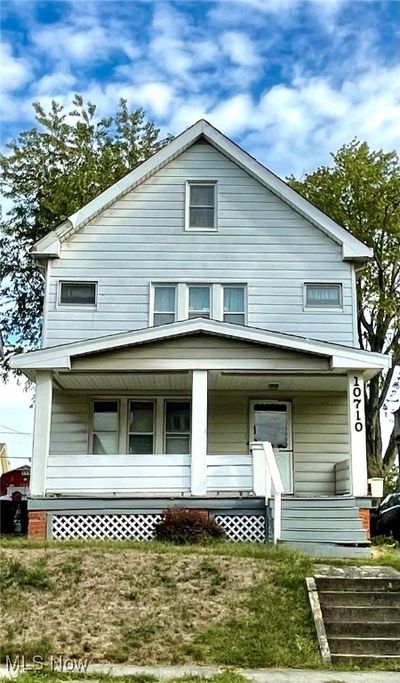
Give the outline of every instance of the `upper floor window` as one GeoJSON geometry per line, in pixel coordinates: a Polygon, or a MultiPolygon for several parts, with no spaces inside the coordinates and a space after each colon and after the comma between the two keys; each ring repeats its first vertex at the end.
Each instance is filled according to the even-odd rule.
{"type": "Polygon", "coordinates": [[[206,318],[210,318],[210,286],[189,286],[189,302],[188,317],[191,318],[201,317],[206,318]]]}
{"type": "Polygon", "coordinates": [[[59,304],[64,305],[96,305],[96,282],[81,282],[65,281],[60,283],[59,304]]]}
{"type": "Polygon", "coordinates": [[[223,286],[223,318],[224,322],[232,323],[241,325],[245,324],[245,286],[223,286]]]}
{"type": "Polygon", "coordinates": [[[154,324],[156,326],[174,322],[176,319],[176,285],[165,285],[167,286],[156,285],[154,288],[154,324]]]}
{"type": "Polygon", "coordinates": [[[204,230],[209,231],[213,231],[217,229],[217,219],[216,212],[217,186],[216,182],[206,181],[188,181],[186,193],[186,208],[185,229],[188,230],[200,231],[204,230]]]}
{"type": "Polygon", "coordinates": [[[200,283],[184,283],[152,284],[150,292],[150,309],[149,324],[156,326],[186,319],[205,318],[222,321],[239,325],[246,325],[247,297],[245,284],[232,284],[210,283],[205,284],[200,283]]]}
{"type": "Polygon", "coordinates": [[[342,288],[341,284],[329,283],[324,284],[322,283],[307,283],[305,286],[305,303],[306,307],[327,308],[340,308],[342,305],[342,288]]]}

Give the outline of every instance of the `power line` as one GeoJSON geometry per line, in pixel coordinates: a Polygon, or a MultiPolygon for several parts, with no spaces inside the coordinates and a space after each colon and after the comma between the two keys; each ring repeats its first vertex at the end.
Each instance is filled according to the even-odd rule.
{"type": "Polygon", "coordinates": [[[4,425],[0,425],[3,429],[9,430],[7,431],[0,431],[0,434],[15,434],[28,436],[32,436],[32,432],[22,432],[11,427],[4,425]]]}

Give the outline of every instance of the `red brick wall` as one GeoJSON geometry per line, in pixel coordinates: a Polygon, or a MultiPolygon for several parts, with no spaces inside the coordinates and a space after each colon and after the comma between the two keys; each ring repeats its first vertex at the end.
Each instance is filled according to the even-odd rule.
{"type": "Polygon", "coordinates": [[[358,512],[360,518],[362,522],[364,528],[367,532],[367,537],[369,540],[370,536],[370,510],[368,509],[359,509],[358,512]]]}
{"type": "Polygon", "coordinates": [[[47,536],[47,513],[44,511],[29,511],[28,516],[28,537],[33,538],[40,538],[45,539],[47,536]]]}

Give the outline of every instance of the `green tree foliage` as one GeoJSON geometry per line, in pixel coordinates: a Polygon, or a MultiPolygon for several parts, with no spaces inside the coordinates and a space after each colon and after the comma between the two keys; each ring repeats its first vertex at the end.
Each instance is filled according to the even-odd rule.
{"type": "Polygon", "coordinates": [[[96,106],[77,95],[73,101],[73,111],[68,111],[54,100],[48,113],[38,102],[33,104],[37,125],[21,134],[8,145],[8,154],[0,156],[0,166],[2,173],[1,187],[3,196],[11,201],[12,208],[1,221],[0,251],[2,255],[0,267],[0,327],[7,350],[2,371],[7,372],[7,361],[10,355],[17,350],[34,348],[38,345],[41,332],[44,272],[28,254],[34,243],[62,223],[65,219],[154,153],[171,139],[160,140],[158,130],[141,109],[130,111],[125,100],[121,99],[114,116],[100,119],[96,116],[96,106]]]}
{"type": "Polygon", "coordinates": [[[371,150],[367,144],[355,140],[343,146],[333,156],[332,166],[324,166],[298,180],[293,177],[289,178],[290,185],[373,250],[373,259],[357,271],[358,325],[358,335],[360,347],[375,352],[392,354],[394,367],[382,377],[372,378],[366,389],[367,452],[370,476],[379,476],[392,469],[395,457],[394,433],[392,433],[388,446],[383,454],[380,418],[380,410],[388,408],[388,399],[395,399],[399,389],[398,368],[400,361],[400,164],[398,154],[371,150]]]}

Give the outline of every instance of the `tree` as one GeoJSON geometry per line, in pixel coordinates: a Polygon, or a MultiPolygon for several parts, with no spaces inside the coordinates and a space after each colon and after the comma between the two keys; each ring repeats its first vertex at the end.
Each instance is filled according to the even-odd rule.
{"type": "Polygon", "coordinates": [[[160,140],[158,130],[141,109],[130,111],[125,100],[121,99],[114,116],[100,119],[96,116],[96,106],[76,94],[73,102],[74,110],[68,113],[61,104],[53,101],[49,113],[38,103],[33,104],[37,125],[21,134],[8,145],[9,154],[0,155],[0,167],[2,171],[1,187],[5,198],[11,200],[11,209],[1,221],[0,234],[0,248],[2,256],[0,267],[0,325],[6,350],[3,366],[3,376],[7,376],[7,362],[11,354],[19,350],[35,348],[40,341],[44,277],[42,270],[28,253],[34,243],[63,222],[69,216],[154,153],[171,138],[160,140]]]}
{"type": "Polygon", "coordinates": [[[380,415],[381,410],[388,410],[388,399],[393,398],[399,387],[398,370],[397,366],[400,361],[400,160],[395,152],[372,151],[367,143],[354,140],[332,155],[334,165],[322,167],[298,180],[293,177],[288,179],[291,186],[373,250],[373,259],[357,271],[358,333],[360,348],[380,353],[390,353],[393,358],[393,368],[382,376],[373,378],[366,388],[366,426],[368,467],[370,476],[382,476],[392,468],[395,457],[394,432],[383,454],[380,415]]]}

